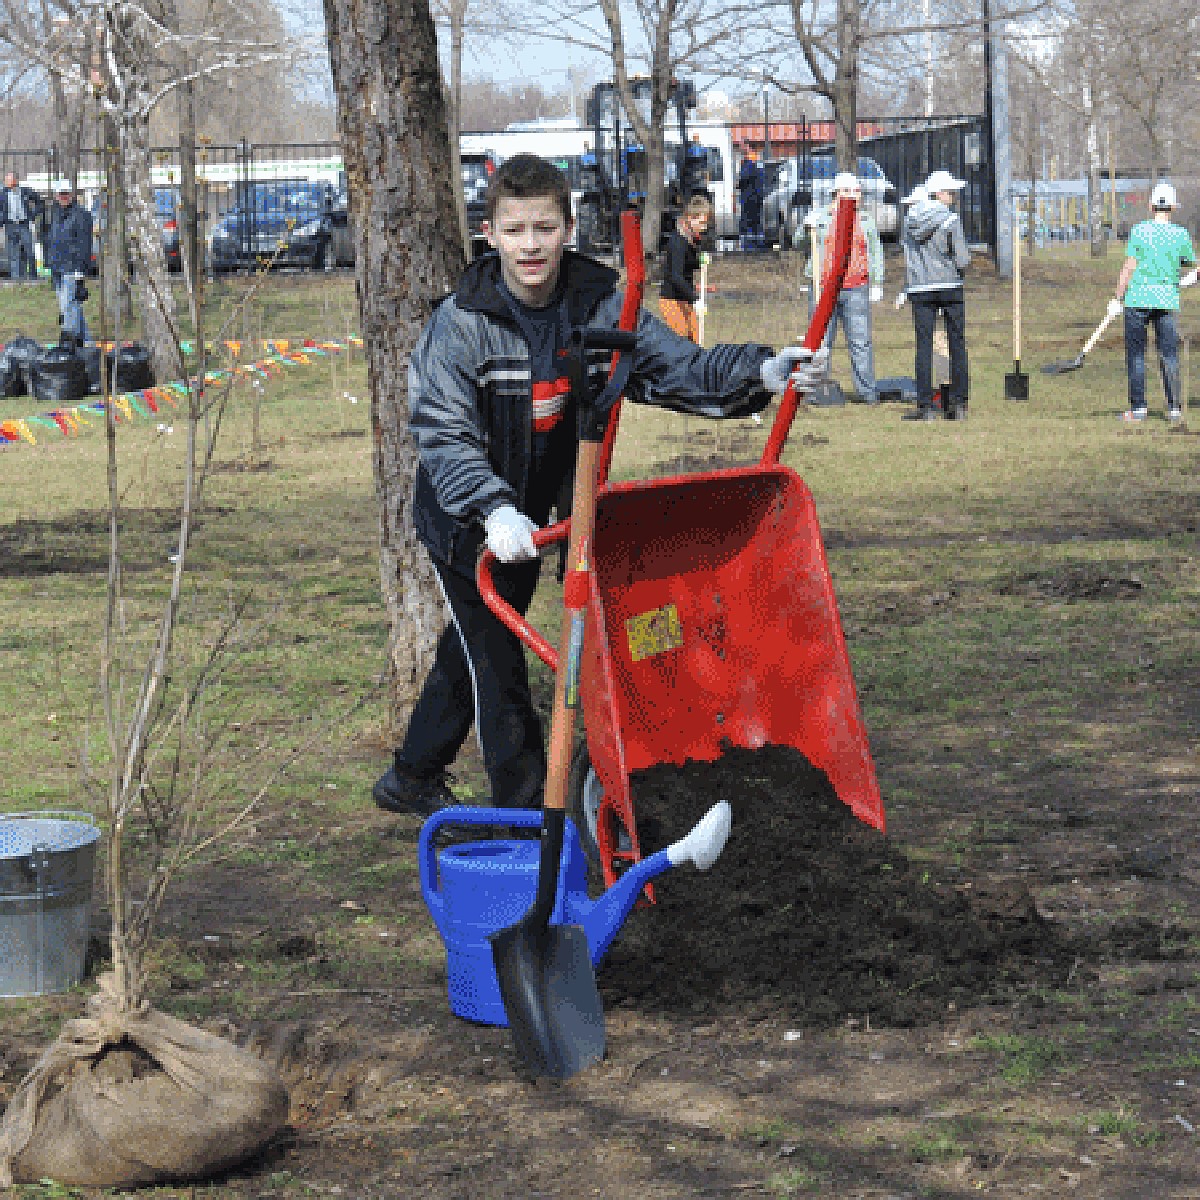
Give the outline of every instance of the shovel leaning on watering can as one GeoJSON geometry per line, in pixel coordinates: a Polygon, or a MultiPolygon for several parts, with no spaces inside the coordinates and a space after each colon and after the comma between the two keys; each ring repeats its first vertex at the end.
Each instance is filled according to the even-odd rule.
{"type": "MultiPolygon", "coordinates": [[[[542,826],[541,810],[456,806],[441,810],[425,821],[417,847],[423,897],[446,948],[448,997],[452,1012],[465,1019],[501,1027],[509,1024],[494,965],[490,936],[518,921],[533,902],[539,875],[540,842],[518,837],[455,844],[436,852],[434,836],[443,827],[477,826],[537,830],[542,826]]],[[[633,865],[613,886],[593,901],[587,896],[587,864],[574,823],[566,820],[563,850],[550,920],[554,926],[581,927],[592,968],[600,962],[648,882],[672,867],[691,862],[700,871],[711,867],[725,846],[732,822],[729,802],[721,801],[682,839],[633,865]]]]}

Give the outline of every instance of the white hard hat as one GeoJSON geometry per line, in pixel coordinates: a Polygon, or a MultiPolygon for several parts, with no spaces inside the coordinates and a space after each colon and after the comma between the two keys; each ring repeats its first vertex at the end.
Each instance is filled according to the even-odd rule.
{"type": "Polygon", "coordinates": [[[902,198],[901,203],[905,205],[909,205],[928,200],[928,193],[924,185],[916,185],[910,194],[902,198]]]}
{"type": "Polygon", "coordinates": [[[1153,188],[1150,201],[1152,209],[1175,209],[1178,205],[1176,190],[1170,183],[1161,182],[1153,188]]]}
{"type": "Polygon", "coordinates": [[[64,178],[60,178],[53,183],[53,192],[55,195],[64,194],[73,194],[74,190],[69,180],[64,178]]]}
{"type": "Polygon", "coordinates": [[[954,191],[966,187],[966,181],[958,179],[947,171],[939,169],[934,171],[927,179],[924,186],[928,196],[941,191],[954,191]]]}
{"type": "Polygon", "coordinates": [[[861,185],[857,176],[852,173],[843,171],[836,174],[833,181],[833,189],[835,192],[846,191],[857,191],[861,190],[861,185]]]}

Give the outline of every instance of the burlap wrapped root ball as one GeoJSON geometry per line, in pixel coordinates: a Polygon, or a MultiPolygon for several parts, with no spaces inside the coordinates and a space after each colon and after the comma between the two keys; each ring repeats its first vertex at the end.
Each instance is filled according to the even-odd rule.
{"type": "Polygon", "coordinates": [[[256,1055],[154,1009],[121,1013],[114,999],[111,976],[103,976],[100,991],[88,1001],[89,1016],[68,1023],[16,1091],[0,1124],[0,1188],[47,1179],[74,1186],[127,1186],[209,1178],[254,1155],[272,1140],[288,1119],[289,1095],[277,1071],[256,1055]]]}

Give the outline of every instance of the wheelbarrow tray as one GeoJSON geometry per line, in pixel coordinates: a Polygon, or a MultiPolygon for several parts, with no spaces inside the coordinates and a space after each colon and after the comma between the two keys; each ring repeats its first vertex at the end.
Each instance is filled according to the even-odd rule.
{"type": "Polygon", "coordinates": [[[598,496],[592,577],[581,676],[581,696],[590,759],[605,794],[596,836],[607,882],[616,877],[616,861],[640,859],[629,774],[657,764],[716,760],[728,746],[792,745],[827,774],[837,794],[860,819],[882,831],[885,817],[811,493],[800,477],[786,466],[760,465],[658,480],[613,484],[598,496]],[[629,840],[605,813],[610,806],[629,840]]]}

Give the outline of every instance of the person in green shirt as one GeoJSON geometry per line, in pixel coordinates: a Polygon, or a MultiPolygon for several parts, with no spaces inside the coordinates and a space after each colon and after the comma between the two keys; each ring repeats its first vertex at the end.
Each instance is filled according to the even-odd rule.
{"type": "Polygon", "coordinates": [[[1196,257],[1188,230],[1172,222],[1172,214],[1178,206],[1176,191],[1169,183],[1161,182],[1154,187],[1149,201],[1153,219],[1136,224],[1130,234],[1113,307],[1123,305],[1129,408],[1121,417],[1126,423],[1146,420],[1145,369],[1147,326],[1153,326],[1169,420],[1177,423],[1182,417],[1178,347],[1179,341],[1176,315],[1180,306],[1180,288],[1196,283],[1196,257]],[[1187,265],[1193,268],[1181,279],[1179,270],[1187,265]]]}

